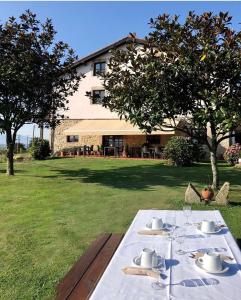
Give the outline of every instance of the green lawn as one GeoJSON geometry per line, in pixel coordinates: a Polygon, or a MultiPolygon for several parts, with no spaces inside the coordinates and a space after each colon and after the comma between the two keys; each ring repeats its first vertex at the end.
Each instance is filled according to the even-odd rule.
{"type": "MultiPolygon", "coordinates": [[[[141,209],[153,208],[168,209],[182,209],[184,193],[189,180],[201,188],[210,178],[210,169],[208,164],[201,164],[191,167],[180,168],[167,166],[157,161],[139,160],[94,159],[90,158],[67,158],[35,162],[16,163],[16,175],[12,178],[7,178],[3,170],[5,164],[0,164],[0,182],[1,186],[0,199],[0,299],[48,299],[53,297],[56,284],[95,237],[101,232],[125,232],[137,211],[141,209]]],[[[227,207],[220,207],[221,212],[236,238],[241,238],[240,224],[241,208],[241,168],[228,167],[224,163],[220,167],[222,183],[227,180],[231,182],[231,204],[227,207]]],[[[208,208],[201,206],[192,208],[201,209],[208,208]]],[[[217,208],[210,205],[210,209],[217,208]]]]}

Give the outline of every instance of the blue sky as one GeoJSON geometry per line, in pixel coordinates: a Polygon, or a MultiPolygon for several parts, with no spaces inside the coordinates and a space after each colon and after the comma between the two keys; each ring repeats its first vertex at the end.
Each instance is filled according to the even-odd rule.
{"type": "MultiPolygon", "coordinates": [[[[211,2],[184,2],[180,1],[176,2],[161,1],[157,2],[140,2],[136,1],[130,2],[86,2],[55,2],[36,2],[38,1],[26,2],[0,2],[0,23],[4,22],[10,16],[19,16],[24,10],[29,9],[36,13],[39,19],[43,21],[48,17],[52,19],[54,26],[57,31],[57,40],[62,40],[68,43],[76,52],[81,57],[99,49],[125,36],[130,32],[136,32],[138,37],[142,37],[147,34],[149,29],[148,24],[149,19],[163,13],[178,14],[182,20],[187,14],[189,10],[194,10],[198,13],[205,11],[219,12],[220,10],[225,11],[229,11],[233,18],[233,28],[241,28],[238,24],[241,20],[241,2],[235,2],[229,1],[223,2],[219,1],[211,2]]],[[[22,135],[32,135],[32,126],[27,126],[18,132],[22,135]]],[[[3,139],[0,135],[0,145],[3,139]]]]}

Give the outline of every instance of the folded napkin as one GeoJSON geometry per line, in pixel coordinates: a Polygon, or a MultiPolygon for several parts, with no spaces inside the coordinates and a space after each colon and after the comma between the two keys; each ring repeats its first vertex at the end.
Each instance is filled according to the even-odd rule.
{"type": "Polygon", "coordinates": [[[149,276],[154,278],[158,278],[159,276],[159,272],[157,271],[147,269],[138,267],[126,267],[122,269],[123,272],[128,275],[136,275],[149,276]]]}
{"type": "Polygon", "coordinates": [[[138,234],[145,235],[168,235],[169,233],[165,230],[140,230],[139,229],[138,234]]]}
{"type": "MultiPolygon", "coordinates": [[[[191,252],[190,257],[194,259],[198,259],[199,257],[203,257],[204,255],[204,253],[202,252],[195,252],[197,253],[192,253],[191,252]]],[[[231,260],[232,262],[233,258],[232,257],[222,254],[221,253],[220,258],[223,260],[231,260]]]]}

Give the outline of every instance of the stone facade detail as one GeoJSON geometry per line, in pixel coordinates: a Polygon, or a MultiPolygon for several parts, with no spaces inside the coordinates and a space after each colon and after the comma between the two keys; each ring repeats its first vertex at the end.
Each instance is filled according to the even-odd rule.
{"type": "MultiPolygon", "coordinates": [[[[128,144],[130,146],[138,146],[143,145],[146,141],[146,135],[144,134],[142,135],[129,135],[123,136],[124,142],[124,144],[128,144]]],[[[164,146],[166,145],[168,141],[173,135],[161,135],[160,140],[160,146],[164,146]]]]}
{"type": "Polygon", "coordinates": [[[79,122],[78,118],[74,120],[68,119],[64,119],[66,120],[61,121],[60,125],[58,125],[54,131],[53,153],[54,152],[55,152],[65,148],[69,148],[87,145],[89,146],[94,145],[101,145],[102,143],[102,136],[91,135],[85,136],[79,136],[79,141],[77,142],[67,142],[67,135],[63,132],[67,129],[73,126],[79,122]]]}
{"type": "Polygon", "coordinates": [[[201,196],[200,194],[196,189],[190,182],[185,193],[185,202],[188,203],[192,204],[195,203],[200,203],[201,201],[201,196]]]}
{"type": "MultiPolygon", "coordinates": [[[[102,144],[102,136],[98,135],[87,135],[83,136],[79,135],[79,141],[77,142],[67,142],[67,135],[63,132],[67,129],[77,124],[80,120],[76,119],[65,119],[61,121],[61,122],[56,128],[53,133],[54,135],[52,141],[53,139],[53,152],[60,151],[61,149],[82,146],[86,145],[91,146],[91,145],[96,146],[101,146],[102,144]]],[[[124,145],[128,144],[130,146],[142,146],[146,141],[146,135],[144,134],[142,135],[124,135],[123,138],[124,145]]],[[[165,146],[168,141],[173,135],[161,135],[160,141],[161,140],[160,146],[165,146]]]]}
{"type": "Polygon", "coordinates": [[[228,204],[228,196],[230,187],[230,183],[229,182],[225,182],[217,194],[215,198],[215,200],[217,204],[226,205],[228,204]]]}
{"type": "Polygon", "coordinates": [[[144,135],[127,135],[123,137],[123,139],[124,145],[135,146],[143,145],[146,141],[146,136],[144,135]]]}

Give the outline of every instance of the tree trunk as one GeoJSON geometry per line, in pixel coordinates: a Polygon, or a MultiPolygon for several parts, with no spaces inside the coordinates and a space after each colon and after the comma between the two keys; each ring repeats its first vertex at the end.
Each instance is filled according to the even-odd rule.
{"type": "Polygon", "coordinates": [[[217,190],[219,186],[219,174],[217,164],[217,149],[213,149],[215,150],[210,151],[210,157],[212,173],[213,178],[212,183],[212,188],[215,190],[217,190]]]}
{"type": "Polygon", "coordinates": [[[40,140],[43,140],[44,134],[44,127],[41,123],[40,128],[40,140]]]}
{"type": "Polygon", "coordinates": [[[12,138],[12,134],[11,129],[7,129],[9,130],[6,130],[6,135],[7,153],[7,167],[6,174],[9,175],[14,175],[14,159],[13,161],[14,154],[14,150],[15,138],[16,134],[15,133],[12,138]]]}

